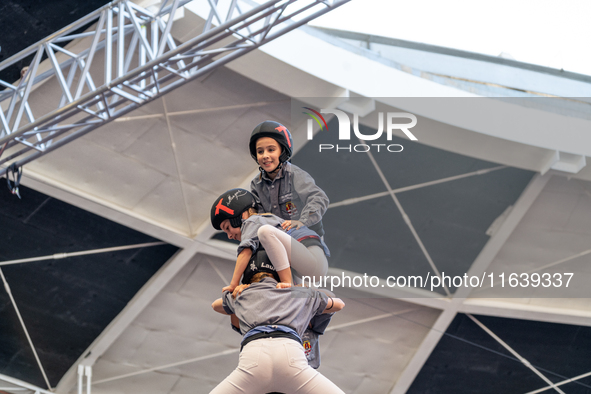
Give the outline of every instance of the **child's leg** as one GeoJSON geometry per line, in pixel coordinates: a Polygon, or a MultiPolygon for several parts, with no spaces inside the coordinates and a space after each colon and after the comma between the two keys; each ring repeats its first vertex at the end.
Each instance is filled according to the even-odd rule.
{"type": "Polygon", "coordinates": [[[291,237],[284,232],[270,225],[263,225],[258,230],[257,234],[260,242],[266,251],[268,256],[276,270],[280,271],[290,267],[290,261],[291,247],[290,243],[291,237]]]}
{"type": "Polygon", "coordinates": [[[264,225],[259,228],[258,233],[259,240],[265,249],[271,261],[278,272],[290,266],[297,271],[300,276],[317,276],[326,275],[328,264],[322,248],[315,246],[308,248],[284,232],[270,225],[264,225]]]}
{"type": "MultiPolygon", "coordinates": [[[[308,276],[322,276],[326,275],[328,268],[328,263],[327,258],[322,247],[318,246],[310,246],[305,249],[313,256],[313,260],[316,264],[307,271],[312,273],[308,276]]],[[[298,245],[304,246],[304,245],[294,239],[294,242],[300,244],[298,245]]]]}

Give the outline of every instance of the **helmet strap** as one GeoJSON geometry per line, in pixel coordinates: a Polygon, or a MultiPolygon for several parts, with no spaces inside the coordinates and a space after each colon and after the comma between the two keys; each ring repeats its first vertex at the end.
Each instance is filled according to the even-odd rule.
{"type": "Polygon", "coordinates": [[[268,174],[274,174],[279,172],[283,167],[283,162],[279,162],[281,163],[272,171],[266,172],[263,168],[259,166],[259,171],[268,174]]]}
{"type": "Polygon", "coordinates": [[[230,223],[230,225],[234,228],[240,228],[242,225],[242,215],[235,217],[229,219],[230,223]]]}

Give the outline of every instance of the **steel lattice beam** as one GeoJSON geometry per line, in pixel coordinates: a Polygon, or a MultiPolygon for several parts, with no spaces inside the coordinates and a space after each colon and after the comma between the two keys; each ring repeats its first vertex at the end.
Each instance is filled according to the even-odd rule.
{"type": "Polygon", "coordinates": [[[119,0],[111,3],[1,63],[0,71],[31,55],[33,59],[20,82],[15,86],[1,80],[0,107],[0,176],[5,175],[9,164],[19,167],[40,157],[218,67],[231,61],[351,0],[272,0],[259,5],[249,0],[199,0],[209,7],[209,15],[202,33],[177,47],[170,33],[176,10],[193,0],[164,0],[157,12],[141,8],[128,0],[119,0]],[[52,79],[56,80],[61,90],[61,98],[55,100],[55,107],[47,111],[47,101],[43,101],[43,109],[36,108],[30,97],[35,88],[52,79]],[[86,39],[86,47],[76,52],[60,47],[59,43],[72,41],[76,39],[86,39]],[[94,30],[75,34],[76,30],[95,21],[94,30]],[[40,65],[44,55],[49,59],[49,70],[41,72],[40,65]],[[105,63],[97,66],[93,60],[100,51],[105,63]]]}
{"type": "Polygon", "coordinates": [[[12,377],[6,375],[0,374],[0,384],[10,384],[16,387],[4,387],[1,389],[5,391],[10,390],[18,391],[25,390],[28,392],[33,392],[36,394],[56,394],[52,392],[41,388],[40,388],[28,383],[12,377]]]}

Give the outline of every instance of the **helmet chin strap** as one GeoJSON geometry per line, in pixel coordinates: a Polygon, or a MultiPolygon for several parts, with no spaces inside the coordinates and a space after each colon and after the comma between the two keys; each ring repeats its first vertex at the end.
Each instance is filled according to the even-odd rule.
{"type": "Polygon", "coordinates": [[[243,220],[242,219],[242,215],[232,218],[229,219],[230,223],[230,225],[234,228],[240,228],[242,225],[243,220]]]}
{"type": "Polygon", "coordinates": [[[267,174],[273,174],[278,172],[283,166],[283,162],[281,162],[274,170],[269,172],[265,171],[262,167],[259,166],[259,171],[261,172],[265,172],[267,174]]]}

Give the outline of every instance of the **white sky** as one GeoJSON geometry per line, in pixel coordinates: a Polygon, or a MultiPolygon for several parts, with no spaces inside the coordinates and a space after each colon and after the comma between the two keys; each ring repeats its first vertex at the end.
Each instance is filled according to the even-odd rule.
{"type": "Polygon", "coordinates": [[[436,45],[496,56],[503,52],[509,53],[516,60],[584,74],[591,75],[591,0],[498,0],[485,3],[477,0],[353,0],[346,4],[313,21],[312,25],[348,30],[436,45]]]}

